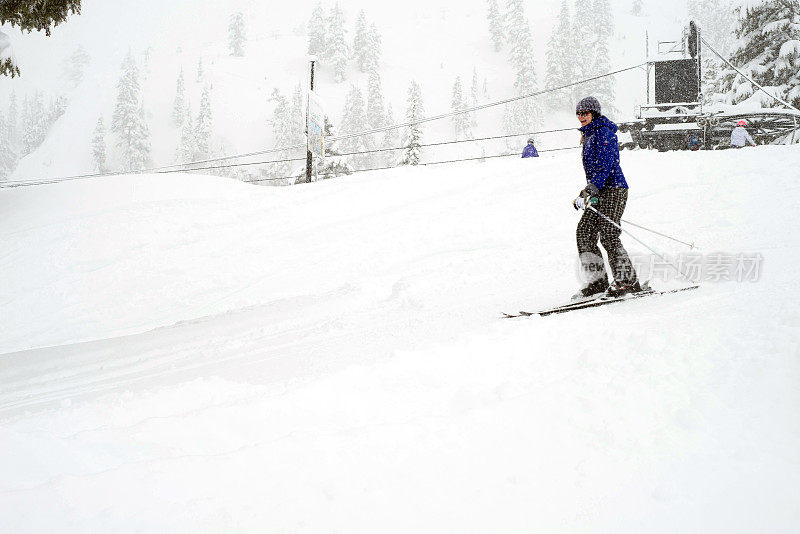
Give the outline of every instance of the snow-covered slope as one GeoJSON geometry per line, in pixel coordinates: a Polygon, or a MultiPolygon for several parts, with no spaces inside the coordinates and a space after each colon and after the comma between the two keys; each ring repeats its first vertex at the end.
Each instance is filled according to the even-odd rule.
{"type": "MultiPolygon", "coordinates": [[[[366,173],[292,188],[260,188],[204,176],[127,176],[0,191],[0,361],[0,531],[473,532],[792,532],[800,521],[800,419],[800,289],[796,282],[800,225],[787,202],[799,193],[800,152],[793,146],[710,153],[625,152],[622,163],[633,189],[625,218],[699,244],[707,268],[731,256],[763,257],[756,281],[704,281],[700,290],[546,318],[503,321],[500,312],[558,304],[577,288],[572,200],[582,181],[577,154],[366,173]]],[[[638,231],[636,235],[670,255],[682,251],[675,243],[638,231]]],[[[648,257],[649,252],[626,236],[629,251],[648,257]]],[[[655,273],[654,286],[680,286],[655,273]]]]}
{"type": "MultiPolygon", "coordinates": [[[[82,13],[56,29],[51,38],[11,34],[25,75],[0,85],[0,110],[5,110],[13,89],[20,100],[37,89],[49,96],[66,92],[61,65],[80,43],[92,59],[82,83],[69,92],[69,110],[56,124],[40,148],[23,159],[9,180],[30,180],[94,172],[91,143],[96,120],[103,116],[107,128],[111,124],[122,60],[130,50],[142,66],[147,51],[147,67],[142,69],[143,100],[151,135],[153,166],[175,164],[180,129],[170,122],[178,75],[184,69],[187,97],[196,115],[203,85],[210,85],[213,120],[212,148],[215,155],[247,153],[275,147],[271,122],[274,103],[268,100],[274,87],[289,97],[297,85],[307,86],[306,25],[316,0],[280,4],[243,1],[178,0],[167,3],[146,0],[130,13],[117,2],[85,2],[82,13]],[[244,11],[249,30],[245,58],[229,57],[227,49],[227,26],[231,13],[244,11]],[[202,59],[204,76],[197,78],[198,64],[202,59]],[[120,12],[125,10],[125,25],[119,26],[120,12]]],[[[420,83],[427,116],[450,112],[454,79],[460,75],[465,93],[469,94],[473,71],[478,76],[481,104],[515,96],[514,73],[508,63],[508,49],[495,53],[489,37],[485,0],[466,0],[454,5],[445,1],[413,0],[400,6],[355,0],[340,2],[347,18],[348,40],[352,39],[356,18],[361,8],[382,36],[381,76],[385,101],[391,104],[396,122],[403,122],[411,79],[420,83]]],[[[684,4],[652,1],[647,4],[644,17],[631,16],[629,2],[612,2],[617,31],[610,45],[613,68],[630,67],[645,58],[645,31],[650,31],[651,40],[678,38],[686,17],[684,4]]],[[[366,92],[368,75],[358,72],[351,60],[347,81],[335,84],[331,67],[320,63],[315,88],[323,98],[333,124],[341,125],[346,94],[353,83],[366,92]]],[[[525,3],[533,34],[534,57],[541,88],[544,84],[546,48],[561,2],[557,0],[525,3]]],[[[635,104],[643,102],[645,91],[644,73],[637,70],[622,74],[617,78],[617,120],[632,118],[635,104]]],[[[465,156],[500,153],[506,148],[502,141],[425,149],[427,160],[465,156]]],[[[502,135],[502,106],[477,113],[476,137],[502,135]]],[[[543,130],[573,126],[572,103],[566,101],[563,109],[549,110],[544,118],[543,130]]],[[[424,125],[425,142],[453,140],[453,126],[450,120],[441,120],[424,125]]],[[[571,145],[569,136],[547,135],[539,138],[540,147],[553,148],[571,145]]],[[[120,169],[115,137],[107,134],[110,167],[120,169]]],[[[322,3],[327,10],[333,3],[322,3]]]]}

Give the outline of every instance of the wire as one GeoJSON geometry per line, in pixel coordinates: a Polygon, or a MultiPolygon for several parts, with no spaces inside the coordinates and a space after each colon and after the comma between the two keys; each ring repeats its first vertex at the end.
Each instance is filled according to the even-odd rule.
{"type": "MultiPolygon", "coordinates": [[[[425,166],[454,163],[468,161],[491,159],[506,157],[521,157],[516,153],[504,154],[466,158],[423,163],[415,165],[400,165],[379,167],[363,169],[349,170],[346,172],[337,173],[331,172],[318,174],[317,176],[330,176],[349,175],[363,172],[385,170],[394,169],[400,167],[425,166]]],[[[244,181],[248,183],[254,183],[268,181],[276,181],[302,177],[302,175],[298,176],[291,176],[277,177],[249,180],[244,181]]],[[[581,149],[581,145],[576,147],[565,147],[553,149],[548,149],[537,151],[540,153],[554,152],[581,149]]]]}

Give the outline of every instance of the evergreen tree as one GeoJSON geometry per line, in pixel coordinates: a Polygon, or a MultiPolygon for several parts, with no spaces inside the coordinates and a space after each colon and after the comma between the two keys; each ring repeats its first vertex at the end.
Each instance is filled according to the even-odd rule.
{"type": "Polygon", "coordinates": [[[308,32],[308,54],[317,56],[321,59],[325,59],[325,55],[327,47],[326,38],[326,20],[321,3],[317,3],[307,24],[308,32]]]}
{"type": "Polygon", "coordinates": [[[17,133],[18,113],[18,109],[17,96],[15,91],[12,90],[7,121],[8,139],[12,146],[14,146],[17,133]]]}
{"type": "MultiPolygon", "coordinates": [[[[774,0],[755,3],[750,7],[738,9],[739,19],[736,31],[739,45],[732,55],[731,62],[761,86],[768,87],[772,94],[787,101],[796,107],[800,106],[800,2],[796,0],[774,0]]],[[[733,70],[728,70],[724,77],[724,86],[731,102],[735,104],[752,97],[757,98],[763,106],[774,107],[781,104],[766,95],[733,70]]]]}
{"type": "MultiPolygon", "coordinates": [[[[615,30],[611,13],[611,7],[608,0],[594,0],[593,7],[597,15],[595,27],[596,35],[594,50],[594,76],[605,74],[611,71],[611,65],[609,47],[609,42],[612,38],[615,30]]],[[[611,77],[604,77],[595,81],[593,94],[602,104],[605,116],[613,116],[616,112],[615,103],[615,79],[611,77]]]]}
{"type": "MultiPolygon", "coordinates": [[[[399,163],[402,165],[418,165],[421,158],[422,129],[421,124],[415,123],[408,127],[401,144],[407,147],[399,163]]],[[[422,118],[424,113],[424,108],[420,86],[416,81],[412,81],[408,92],[406,118],[407,122],[415,122],[422,118]]]]}
{"type": "Polygon", "coordinates": [[[185,119],[186,101],[185,93],[184,72],[182,66],[176,83],[176,92],[173,104],[172,120],[174,125],[180,127],[183,123],[185,119]]]}
{"type": "MultiPolygon", "coordinates": [[[[594,28],[595,24],[595,16],[592,3],[588,0],[575,2],[574,18],[571,28],[571,47],[573,58],[573,74],[576,81],[592,77],[596,71],[594,46],[595,40],[594,28]]],[[[576,101],[583,97],[594,93],[594,84],[590,82],[576,86],[572,91],[572,101],[576,101]]]]}
{"type": "MultiPolygon", "coordinates": [[[[690,18],[698,23],[702,36],[711,43],[718,52],[726,58],[730,57],[733,45],[736,26],[736,12],[731,4],[731,0],[688,0],[687,5],[687,10],[690,14],[690,18]]],[[[724,63],[709,50],[702,57],[703,86],[702,90],[705,102],[712,102],[724,100],[723,85],[724,63]]]]}
{"type": "Polygon", "coordinates": [[[292,129],[291,144],[302,144],[305,140],[304,132],[306,131],[306,114],[305,95],[299,81],[295,88],[292,100],[292,107],[291,116],[293,123],[292,129]]]}
{"type": "Polygon", "coordinates": [[[143,107],[141,100],[141,90],[138,69],[130,51],[122,64],[122,75],[117,85],[118,93],[112,120],[111,130],[116,134],[118,140],[117,145],[121,148],[123,156],[123,166],[125,170],[137,170],[143,168],[145,163],[149,158],[149,132],[145,123],[143,107]]]}
{"type": "Polygon", "coordinates": [[[373,69],[377,69],[380,61],[381,51],[382,39],[374,23],[372,23],[366,35],[366,46],[364,56],[365,71],[368,72],[373,69]]]}
{"type": "Polygon", "coordinates": [[[633,2],[631,10],[631,14],[635,16],[641,16],[642,14],[642,0],[633,0],[633,2]]]}
{"type": "Polygon", "coordinates": [[[204,70],[202,57],[198,58],[197,75],[196,82],[202,82],[204,78],[204,70]]]}
{"type": "MultiPolygon", "coordinates": [[[[398,142],[398,133],[396,128],[392,128],[385,131],[381,145],[384,148],[396,148],[398,142]]],[[[396,161],[395,151],[386,150],[388,151],[383,152],[383,156],[381,159],[381,165],[390,166],[396,161]]],[[[387,127],[395,124],[395,120],[392,108],[391,103],[387,103],[386,112],[384,123],[387,127]]]]}
{"type": "MultiPolygon", "coordinates": [[[[81,0],[50,0],[33,2],[27,1],[6,1],[0,2],[0,25],[8,24],[12,27],[19,27],[19,31],[44,31],[47,36],[51,36],[51,29],[64,21],[71,14],[80,13],[81,5],[81,0]]],[[[4,50],[11,47],[6,33],[0,32],[0,74],[13,77],[21,74],[18,67],[13,61],[10,51],[4,50]]]]}
{"type": "MultiPolygon", "coordinates": [[[[366,124],[366,129],[375,129],[384,127],[386,118],[381,79],[377,69],[373,64],[370,70],[368,81],[367,95],[366,114],[365,118],[366,124]]],[[[380,154],[372,154],[369,159],[370,166],[384,163],[384,157],[380,154]]],[[[383,146],[381,142],[382,136],[379,134],[372,135],[369,143],[372,147],[383,146]]]]}
{"type": "MultiPolygon", "coordinates": [[[[545,84],[547,88],[559,87],[575,81],[574,68],[574,63],[576,59],[571,52],[571,31],[569,7],[566,0],[562,0],[562,3],[558,18],[558,25],[554,28],[549,40],[546,55],[546,65],[545,84]]],[[[547,101],[554,109],[569,109],[572,98],[572,91],[566,89],[548,94],[547,101]]]]}
{"type": "Polygon", "coordinates": [[[106,160],[107,162],[107,154],[105,137],[106,131],[103,118],[99,117],[93,134],[92,143],[92,150],[94,162],[94,167],[97,172],[103,173],[107,171],[106,160]]]}
{"type": "Polygon", "coordinates": [[[333,66],[334,72],[334,80],[339,83],[345,80],[347,76],[346,68],[349,55],[349,51],[346,38],[346,34],[344,14],[337,3],[332,10],[329,18],[328,47],[325,54],[333,66]]]}
{"type": "MultiPolygon", "coordinates": [[[[468,114],[461,113],[451,116],[454,127],[455,140],[459,140],[471,137],[468,114]]],[[[453,86],[451,102],[451,111],[457,112],[467,108],[464,101],[461,79],[457,76],[453,86]]]]}
{"type": "Polygon", "coordinates": [[[64,68],[64,75],[70,87],[76,87],[83,79],[86,66],[90,63],[90,58],[88,54],[82,46],[79,45],[67,61],[64,68]]]}
{"type": "MultiPolygon", "coordinates": [[[[472,81],[470,91],[469,107],[474,108],[478,106],[479,100],[479,95],[478,78],[476,69],[474,66],[472,81]]],[[[477,127],[477,112],[471,112],[470,115],[470,126],[473,128],[477,127]]]]}
{"type": "Polygon", "coordinates": [[[200,107],[195,125],[195,140],[196,144],[195,155],[196,159],[208,159],[210,156],[210,142],[212,130],[212,114],[210,96],[210,85],[205,85],[201,96],[200,107]]]}
{"type": "Polygon", "coordinates": [[[0,112],[0,180],[5,180],[13,171],[16,165],[16,158],[12,148],[11,140],[8,134],[9,129],[6,120],[0,112]]]}
{"type": "Polygon", "coordinates": [[[242,57],[245,55],[244,51],[244,47],[246,40],[246,32],[243,13],[238,12],[231,15],[228,30],[228,46],[230,55],[236,57],[242,57]]]}
{"type": "Polygon", "coordinates": [[[194,161],[196,149],[195,130],[193,123],[191,106],[187,104],[187,108],[184,112],[184,121],[181,129],[181,133],[178,146],[176,152],[176,161],[180,163],[188,163],[194,161]]]}
{"type": "Polygon", "coordinates": [[[384,124],[385,116],[384,99],[380,75],[377,69],[373,68],[369,73],[367,94],[366,123],[369,129],[381,128],[384,124]]]}
{"type": "Polygon", "coordinates": [[[23,109],[23,117],[22,156],[29,154],[39,147],[44,140],[47,130],[47,120],[42,93],[37,91],[30,102],[26,99],[23,109]]]}
{"type": "Polygon", "coordinates": [[[356,61],[356,64],[360,72],[366,72],[367,63],[366,60],[368,41],[367,32],[368,34],[368,28],[366,20],[366,16],[363,8],[359,13],[357,18],[354,38],[353,43],[353,54],[356,61]]]}
{"type": "Polygon", "coordinates": [[[487,15],[489,27],[489,31],[496,53],[503,49],[502,48],[504,41],[504,31],[502,18],[498,7],[497,0],[488,0],[488,11],[487,15]]]}
{"type": "Polygon", "coordinates": [[[150,139],[150,133],[146,121],[143,103],[141,103],[137,115],[138,119],[134,124],[132,131],[132,143],[130,147],[129,158],[129,168],[132,170],[142,170],[149,164],[151,148],[150,139]]]}
{"type": "MultiPolygon", "coordinates": [[[[514,85],[518,95],[522,96],[535,92],[537,88],[537,79],[533,57],[533,51],[532,38],[529,24],[525,15],[522,0],[507,0],[507,31],[508,41],[511,47],[509,61],[516,73],[514,85]]],[[[541,112],[537,102],[532,98],[526,98],[510,104],[506,106],[503,121],[503,127],[506,134],[522,133],[534,131],[541,119],[541,112]]]]}
{"type": "MultiPolygon", "coordinates": [[[[293,132],[292,131],[293,123],[288,99],[276,88],[271,94],[270,101],[274,103],[272,118],[272,127],[275,147],[280,148],[286,147],[292,145],[293,132]]],[[[274,163],[269,175],[275,177],[288,177],[291,170],[290,162],[274,163]]],[[[290,150],[283,150],[275,154],[277,159],[289,159],[290,154],[290,150]]]]}
{"type": "MultiPolygon", "coordinates": [[[[351,134],[368,130],[367,118],[365,111],[365,105],[361,90],[355,85],[351,85],[350,90],[347,94],[341,122],[341,134],[351,134]]],[[[364,135],[339,140],[339,150],[343,153],[348,153],[369,151],[373,148],[370,136],[364,135]]],[[[348,161],[354,166],[360,168],[365,168],[369,166],[372,158],[370,154],[354,154],[348,157],[348,161]]]]}

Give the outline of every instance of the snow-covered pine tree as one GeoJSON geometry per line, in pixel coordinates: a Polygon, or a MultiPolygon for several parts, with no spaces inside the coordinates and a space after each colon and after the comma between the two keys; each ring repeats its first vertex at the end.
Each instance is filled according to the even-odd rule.
{"type": "Polygon", "coordinates": [[[237,12],[231,15],[228,30],[228,47],[230,55],[236,57],[242,57],[245,55],[244,48],[246,40],[246,31],[245,27],[244,16],[242,12],[237,12]]]}
{"type": "MultiPolygon", "coordinates": [[[[422,127],[418,122],[408,127],[405,133],[401,144],[406,147],[404,153],[399,162],[400,165],[418,165],[421,159],[422,127]]],[[[408,92],[406,118],[406,122],[415,122],[422,118],[424,113],[424,106],[420,87],[417,82],[412,80],[408,92]]]]}
{"type": "Polygon", "coordinates": [[[129,168],[132,170],[142,170],[149,164],[151,151],[150,134],[146,121],[143,101],[138,109],[138,119],[135,123],[132,132],[132,143],[128,154],[129,158],[129,168]]]}
{"type": "Polygon", "coordinates": [[[203,62],[202,57],[199,57],[198,61],[197,72],[196,82],[199,83],[203,81],[205,75],[204,72],[203,62]]]}
{"type": "MultiPolygon", "coordinates": [[[[341,135],[351,134],[368,130],[364,99],[361,91],[356,85],[352,84],[347,95],[340,125],[341,135]]],[[[339,150],[343,153],[351,153],[368,151],[373,149],[371,136],[364,135],[339,140],[339,150]]],[[[353,154],[347,157],[347,161],[355,168],[368,168],[371,162],[372,154],[353,154]]]]}
{"type": "Polygon", "coordinates": [[[326,40],[326,18],[321,3],[317,3],[312,13],[307,25],[308,33],[308,54],[317,56],[322,60],[326,59],[326,51],[327,47],[326,40]]]}
{"type": "Polygon", "coordinates": [[[365,70],[368,73],[372,68],[377,69],[379,64],[381,53],[382,39],[377,29],[376,25],[372,23],[366,35],[366,48],[364,56],[365,70]]]}
{"type": "Polygon", "coordinates": [[[384,125],[385,116],[384,99],[380,74],[376,68],[372,68],[369,73],[367,95],[366,118],[366,122],[369,129],[373,129],[378,128],[384,125]]]}
{"type": "Polygon", "coordinates": [[[102,173],[106,172],[107,168],[106,164],[107,160],[107,153],[105,137],[106,133],[105,125],[102,117],[99,117],[94,130],[92,140],[92,151],[95,171],[102,173]]]}
{"type": "MultiPolygon", "coordinates": [[[[289,101],[276,87],[273,91],[269,100],[274,104],[272,116],[272,128],[275,148],[280,148],[292,146],[293,126],[289,101]]],[[[290,162],[273,163],[268,173],[270,177],[277,178],[286,178],[285,183],[293,183],[293,181],[288,179],[292,167],[290,162]]],[[[275,160],[289,159],[291,155],[291,151],[287,150],[283,150],[275,154],[275,160]]]]}
{"type": "MultiPolygon", "coordinates": [[[[785,99],[795,107],[800,107],[800,2],[796,0],[761,0],[744,9],[738,8],[739,19],[736,34],[739,44],[730,61],[742,71],[777,97],[785,99]]],[[[724,86],[731,102],[735,104],[751,98],[757,99],[763,107],[773,107],[781,105],[762,92],[733,70],[728,70],[724,77],[724,86]]]]}
{"type": "Polygon", "coordinates": [[[5,180],[13,171],[16,165],[16,159],[12,149],[12,145],[8,133],[8,126],[5,118],[0,112],[0,180],[5,180]]]}
{"type": "MultiPolygon", "coordinates": [[[[367,92],[366,115],[366,125],[368,129],[375,129],[384,126],[386,118],[384,104],[384,99],[381,80],[378,70],[375,65],[370,65],[367,92]]],[[[383,155],[379,153],[370,155],[369,166],[383,164],[383,155]]],[[[382,147],[380,134],[371,135],[370,145],[373,147],[382,147]]]]}
{"type": "Polygon", "coordinates": [[[359,12],[356,22],[352,51],[357,66],[360,72],[367,72],[366,58],[368,45],[367,40],[368,27],[364,10],[362,8],[359,12]]]}
{"type": "MultiPolygon", "coordinates": [[[[385,131],[382,140],[381,147],[386,148],[396,148],[398,145],[398,131],[396,127],[385,131]]],[[[394,164],[397,158],[395,151],[386,150],[388,151],[382,152],[383,156],[380,161],[382,166],[390,166],[394,164]]],[[[386,107],[386,114],[384,123],[387,127],[395,124],[395,119],[390,101],[386,107]]]]}
{"type": "Polygon", "coordinates": [[[42,92],[36,91],[33,98],[29,103],[27,99],[23,108],[24,113],[23,118],[22,156],[29,154],[39,147],[44,140],[47,132],[47,117],[42,92]]]}
{"type": "Polygon", "coordinates": [[[184,121],[182,125],[181,132],[176,152],[176,162],[181,163],[188,163],[194,161],[196,149],[195,130],[192,115],[191,105],[188,103],[184,113],[184,121]]]}
{"type": "MultiPolygon", "coordinates": [[[[546,63],[545,84],[547,88],[559,87],[574,82],[574,64],[575,58],[572,53],[571,40],[571,31],[569,7],[566,0],[562,0],[557,24],[554,28],[549,40],[546,55],[546,63]]],[[[572,90],[565,89],[547,94],[546,102],[555,110],[569,109],[572,101],[572,90]]]]}
{"type": "MultiPolygon", "coordinates": [[[[615,31],[611,8],[609,0],[594,0],[593,9],[597,15],[595,27],[596,34],[594,62],[594,75],[603,75],[611,71],[611,65],[609,47],[609,43],[613,37],[615,31]]],[[[593,94],[601,103],[604,115],[613,117],[616,113],[615,100],[615,77],[604,77],[595,81],[593,94]]]]}
{"type": "Polygon", "coordinates": [[[642,0],[633,0],[631,11],[631,14],[635,16],[641,16],[642,14],[642,10],[643,6],[642,4],[642,0]]]}
{"type": "Polygon", "coordinates": [[[497,0],[487,0],[488,6],[487,16],[490,36],[494,46],[494,50],[498,53],[502,49],[504,41],[504,27],[503,22],[497,2],[497,0]]]}
{"type": "Polygon", "coordinates": [[[111,130],[117,135],[117,144],[121,149],[123,157],[123,169],[128,170],[137,170],[143,168],[143,163],[149,159],[149,132],[144,121],[144,114],[141,99],[141,92],[138,69],[130,50],[122,64],[122,75],[117,85],[118,93],[112,120],[111,130]]]}
{"type": "MultiPolygon", "coordinates": [[[[730,0],[688,0],[687,7],[691,19],[696,21],[699,25],[703,38],[710,42],[717,51],[726,58],[730,56],[733,44],[736,25],[736,12],[730,0]]],[[[707,49],[703,56],[702,70],[703,74],[703,95],[706,102],[724,101],[723,86],[724,63],[707,49]]]]}
{"type": "Polygon", "coordinates": [[[185,118],[186,102],[185,91],[184,72],[182,66],[176,83],[176,91],[173,104],[172,121],[174,126],[179,127],[183,124],[185,118]]]}
{"type": "MultiPolygon", "coordinates": [[[[537,87],[537,78],[533,56],[533,47],[530,26],[524,12],[523,0],[506,0],[507,11],[506,15],[508,43],[511,47],[509,61],[516,74],[514,86],[519,96],[535,93],[537,87]]],[[[507,105],[503,119],[503,127],[506,134],[533,132],[541,121],[541,111],[536,101],[532,98],[526,98],[507,105]]],[[[511,139],[509,143],[516,145],[520,141],[511,139]]]]}
{"type": "Polygon", "coordinates": [[[292,99],[292,103],[291,118],[293,123],[292,128],[292,135],[291,144],[301,144],[305,142],[306,118],[305,101],[305,94],[299,81],[295,87],[292,99]]]}
{"type": "Polygon", "coordinates": [[[8,112],[7,123],[8,139],[12,146],[16,145],[17,125],[19,112],[18,109],[18,104],[16,92],[12,91],[10,98],[9,110],[8,112]]]}
{"type": "MultiPolygon", "coordinates": [[[[469,138],[471,134],[469,126],[469,119],[468,114],[462,113],[452,115],[451,119],[453,123],[455,139],[458,140],[469,138]]],[[[464,101],[463,91],[460,76],[457,76],[453,85],[451,101],[451,112],[457,112],[466,109],[464,101]]]]}
{"type": "Polygon", "coordinates": [[[207,159],[211,156],[210,143],[213,126],[213,118],[211,106],[210,87],[208,84],[204,86],[201,96],[199,112],[195,124],[195,139],[196,143],[195,158],[200,160],[207,159]]]}
{"type": "MultiPolygon", "coordinates": [[[[592,2],[588,0],[576,2],[574,16],[571,26],[571,47],[573,58],[573,74],[576,81],[592,77],[596,71],[594,46],[596,37],[595,32],[595,17],[592,2]]],[[[594,93],[595,85],[591,82],[575,86],[570,100],[575,101],[594,93]]]]}
{"type": "Polygon", "coordinates": [[[46,115],[45,128],[47,132],[52,126],[66,111],[68,103],[66,96],[60,95],[55,98],[51,98],[46,115]]]}
{"type": "MultiPolygon", "coordinates": [[[[470,89],[470,95],[469,99],[468,106],[472,108],[477,107],[479,102],[479,91],[477,71],[474,66],[472,81],[470,89]]],[[[475,129],[478,125],[477,118],[477,112],[470,113],[469,123],[471,128],[475,129]]]]}
{"type": "Polygon", "coordinates": [[[64,74],[70,87],[76,87],[83,79],[86,66],[90,63],[90,58],[83,46],[78,45],[64,66],[64,74]]]}
{"type": "Polygon", "coordinates": [[[334,79],[338,84],[347,78],[347,63],[349,55],[349,50],[346,38],[346,31],[344,14],[340,8],[338,3],[336,3],[330,14],[328,28],[328,47],[325,55],[329,60],[333,67],[334,73],[334,79]]]}

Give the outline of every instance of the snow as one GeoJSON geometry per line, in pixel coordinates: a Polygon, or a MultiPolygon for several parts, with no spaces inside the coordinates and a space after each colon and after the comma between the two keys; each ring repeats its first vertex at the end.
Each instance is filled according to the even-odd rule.
{"type": "MultiPolygon", "coordinates": [[[[800,153],[796,146],[693,153],[623,152],[622,165],[633,188],[624,218],[697,244],[707,258],[716,253],[762,255],[762,268],[756,281],[704,281],[700,290],[545,318],[499,319],[500,312],[558,304],[577,287],[574,230],[578,216],[569,203],[584,182],[577,153],[373,172],[288,188],[261,188],[226,179],[196,175],[130,175],[0,191],[0,530],[10,532],[329,532],[762,532],[794,532],[800,520],[800,418],[800,286],[796,283],[800,222],[778,200],[797,196],[800,153]]],[[[678,244],[637,230],[635,235],[668,255],[682,252],[678,244]]],[[[622,239],[635,256],[650,253],[627,236],[622,239]]],[[[658,288],[678,287],[681,281],[655,279],[658,288]]]]}
{"type": "Polygon", "coordinates": [[[10,39],[4,32],[0,32],[0,61],[12,58],[12,49],[10,39]]]}

